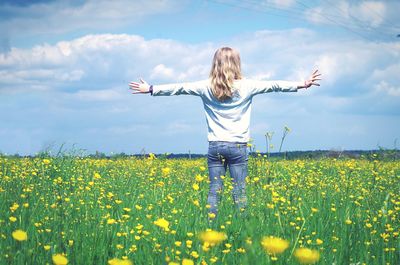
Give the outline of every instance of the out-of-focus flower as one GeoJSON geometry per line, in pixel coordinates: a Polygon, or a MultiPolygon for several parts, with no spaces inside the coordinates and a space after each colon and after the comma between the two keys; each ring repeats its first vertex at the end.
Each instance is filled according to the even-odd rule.
{"type": "Polygon", "coordinates": [[[307,248],[298,248],[294,253],[294,255],[298,261],[302,264],[313,264],[317,262],[320,258],[320,255],[318,251],[307,248]]]}
{"type": "Polygon", "coordinates": [[[264,237],[261,242],[261,244],[268,254],[270,254],[274,255],[283,253],[288,247],[289,246],[289,242],[288,241],[277,237],[269,236],[268,237],[264,237]]]}
{"type": "Polygon", "coordinates": [[[209,244],[212,246],[218,244],[227,239],[227,235],[225,233],[212,230],[208,230],[201,233],[200,232],[199,239],[202,241],[209,244]]]}
{"type": "Polygon", "coordinates": [[[64,265],[68,264],[68,259],[62,254],[56,254],[52,256],[52,260],[55,265],[64,265]]]}

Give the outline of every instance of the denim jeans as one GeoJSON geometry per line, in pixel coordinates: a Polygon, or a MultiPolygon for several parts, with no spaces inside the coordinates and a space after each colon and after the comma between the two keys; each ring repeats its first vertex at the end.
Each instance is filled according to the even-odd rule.
{"type": "Polygon", "coordinates": [[[244,210],[246,208],[247,202],[245,190],[245,179],[247,175],[248,165],[248,158],[247,143],[216,141],[209,141],[208,157],[207,155],[210,184],[210,188],[207,201],[210,206],[209,212],[212,213],[217,214],[218,208],[218,204],[223,188],[223,181],[220,177],[226,175],[227,166],[229,166],[229,170],[233,185],[233,199],[237,208],[240,210],[244,210]]]}

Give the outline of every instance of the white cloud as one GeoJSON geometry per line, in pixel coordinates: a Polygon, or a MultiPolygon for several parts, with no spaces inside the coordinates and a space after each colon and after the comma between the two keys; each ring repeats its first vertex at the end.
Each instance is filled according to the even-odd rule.
{"type": "Polygon", "coordinates": [[[400,27],[395,25],[392,21],[398,21],[398,14],[393,10],[399,10],[400,6],[400,2],[396,1],[355,1],[342,0],[333,2],[331,1],[322,1],[319,6],[311,7],[305,11],[305,15],[308,20],[316,24],[320,24],[331,25],[349,32],[350,33],[362,38],[374,40],[378,39],[393,40],[400,27]]]}
{"type": "Polygon", "coordinates": [[[359,17],[360,19],[361,20],[369,24],[373,27],[377,27],[382,24],[386,15],[386,7],[385,3],[378,1],[364,1],[360,3],[360,5],[355,7],[355,16],[359,17]]]}
{"type": "Polygon", "coordinates": [[[295,1],[293,0],[267,0],[263,3],[267,4],[271,4],[280,8],[288,8],[294,5],[295,3],[295,1]]]}
{"type": "Polygon", "coordinates": [[[376,91],[380,93],[382,92],[385,93],[390,96],[400,97],[400,86],[396,87],[387,83],[386,81],[382,81],[375,85],[375,87],[376,91]]]}
{"type": "Polygon", "coordinates": [[[53,1],[46,3],[38,3],[27,5],[8,5],[4,4],[1,6],[3,13],[12,15],[10,19],[0,21],[0,32],[7,32],[10,36],[18,34],[28,35],[41,34],[59,34],[77,30],[88,29],[101,29],[105,30],[114,28],[123,25],[133,25],[148,15],[173,11],[179,8],[180,1],[171,0],[151,1],[139,0],[135,1],[125,0],[116,0],[112,1],[104,0],[88,0],[84,1],[53,1]]]}
{"type": "Polygon", "coordinates": [[[174,76],[174,70],[171,68],[167,67],[163,64],[157,64],[153,69],[150,77],[153,79],[172,79],[174,76]]]}

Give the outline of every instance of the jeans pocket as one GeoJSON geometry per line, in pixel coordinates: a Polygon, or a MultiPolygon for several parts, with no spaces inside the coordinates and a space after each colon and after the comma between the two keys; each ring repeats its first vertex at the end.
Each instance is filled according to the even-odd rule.
{"type": "Polygon", "coordinates": [[[232,164],[241,164],[246,163],[248,159],[247,146],[240,145],[238,146],[231,146],[229,147],[230,151],[230,159],[232,164]]]}

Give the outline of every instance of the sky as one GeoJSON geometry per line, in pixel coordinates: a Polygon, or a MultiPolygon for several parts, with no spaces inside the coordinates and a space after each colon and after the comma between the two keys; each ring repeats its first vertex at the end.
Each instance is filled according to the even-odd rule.
{"type": "Polygon", "coordinates": [[[399,148],[400,131],[400,36],[399,1],[328,0],[324,1],[288,0],[241,1],[233,0],[163,0],[155,1],[104,0],[41,1],[0,0],[0,153],[9,154],[33,155],[43,151],[55,152],[59,150],[89,154],[97,151],[107,153],[206,153],[208,148],[206,122],[201,98],[186,95],[165,97],[131,94],[127,83],[142,78],[152,85],[194,81],[207,78],[215,50],[223,46],[233,47],[241,53],[243,75],[250,79],[303,81],[317,68],[322,74],[321,86],[292,93],[271,93],[259,95],[253,98],[250,132],[256,150],[266,152],[266,132],[274,132],[271,143],[277,152],[285,126],[291,129],[283,144],[282,150],[368,150],[382,148],[399,148]]]}

